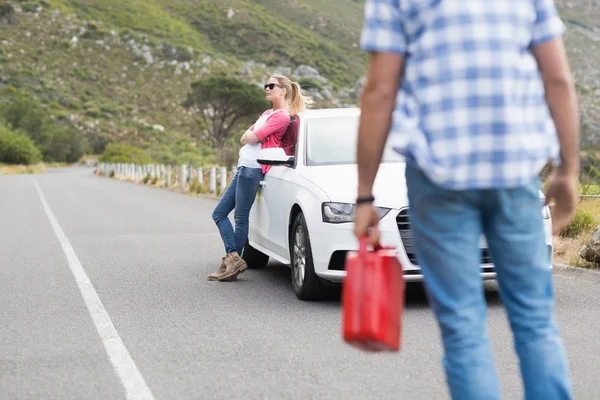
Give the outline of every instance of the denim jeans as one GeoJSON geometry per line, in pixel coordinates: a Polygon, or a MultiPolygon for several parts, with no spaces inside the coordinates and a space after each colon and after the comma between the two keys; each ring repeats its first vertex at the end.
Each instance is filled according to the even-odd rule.
{"type": "Polygon", "coordinates": [[[426,291],[441,331],[444,350],[443,364],[452,398],[461,400],[482,399],[500,399],[501,395],[491,352],[489,339],[485,329],[486,305],[480,270],[480,235],[484,234],[496,269],[501,299],[506,309],[513,334],[515,350],[519,358],[526,400],[571,399],[571,386],[566,354],[554,318],[553,276],[550,267],[550,255],[545,244],[538,179],[533,180],[529,185],[513,189],[451,191],[433,184],[420,170],[407,165],[406,176],[410,208],[409,215],[413,231],[416,254],[423,273],[426,291]]]}
{"type": "Polygon", "coordinates": [[[240,167],[229,185],[223,194],[219,202],[213,212],[212,217],[218,228],[226,250],[226,254],[236,251],[241,254],[248,237],[250,211],[255,200],[263,175],[261,168],[254,168],[240,167]],[[235,210],[234,215],[235,231],[228,217],[232,210],[235,210]]]}

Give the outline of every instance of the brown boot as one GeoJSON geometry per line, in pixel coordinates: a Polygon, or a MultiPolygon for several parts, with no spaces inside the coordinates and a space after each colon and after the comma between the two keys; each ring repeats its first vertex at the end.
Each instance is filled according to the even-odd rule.
{"type": "Polygon", "coordinates": [[[208,275],[208,280],[211,281],[215,281],[217,280],[225,273],[226,269],[225,262],[224,264],[225,257],[223,257],[222,260],[222,262],[217,271],[208,275]]]}
{"type": "Polygon", "coordinates": [[[246,262],[241,258],[237,252],[234,252],[229,254],[225,257],[224,262],[226,269],[224,273],[219,277],[219,281],[232,281],[236,279],[238,275],[244,272],[248,267],[246,262]]]}

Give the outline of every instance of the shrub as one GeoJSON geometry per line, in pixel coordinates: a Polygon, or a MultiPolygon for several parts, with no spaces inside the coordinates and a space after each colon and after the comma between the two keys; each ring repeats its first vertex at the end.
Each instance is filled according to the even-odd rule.
{"type": "Polygon", "coordinates": [[[65,126],[60,126],[55,124],[53,127],[49,125],[47,129],[50,133],[50,141],[43,149],[44,160],[52,162],[56,162],[75,163],[84,155],[84,140],[82,134],[74,129],[70,129],[65,126]]]}
{"type": "Polygon", "coordinates": [[[169,148],[165,145],[160,145],[148,149],[147,151],[153,160],[160,164],[173,165],[177,164],[177,158],[169,148]]]}
{"type": "Polygon", "coordinates": [[[15,21],[15,11],[11,4],[9,3],[4,2],[0,3],[0,23],[4,22],[7,23],[14,23],[15,21]]]}
{"type": "Polygon", "coordinates": [[[31,139],[21,134],[12,131],[2,124],[0,124],[0,162],[8,164],[33,164],[38,163],[41,159],[41,153],[34,143],[31,139]]]}
{"type": "Polygon", "coordinates": [[[320,82],[314,79],[308,78],[302,78],[297,82],[301,85],[302,89],[308,90],[312,89],[323,90],[324,88],[323,84],[320,82]]]}
{"type": "Polygon", "coordinates": [[[196,167],[205,165],[206,161],[204,157],[200,154],[195,152],[186,152],[177,156],[176,159],[178,165],[184,164],[187,165],[191,165],[196,167]]]}
{"type": "MultiPolygon", "coordinates": [[[[50,118],[50,114],[45,111],[37,99],[13,88],[9,87],[0,92],[0,118],[3,118],[12,130],[21,132],[30,138],[41,151],[45,161],[54,162],[65,162],[70,163],[78,161],[84,152],[84,142],[82,134],[67,123],[56,123],[50,118]]],[[[49,106],[53,112],[61,108],[58,103],[53,103],[49,106]]]]}
{"type": "Polygon", "coordinates": [[[38,5],[35,3],[26,3],[22,5],[22,10],[25,12],[31,13],[36,12],[38,5]]]}
{"type": "Polygon", "coordinates": [[[571,238],[575,238],[581,234],[592,229],[594,226],[594,218],[589,212],[582,210],[577,209],[575,216],[571,223],[560,232],[561,237],[571,238]]]}
{"type": "Polygon", "coordinates": [[[41,148],[48,144],[51,140],[50,134],[46,128],[48,121],[48,117],[38,101],[15,89],[7,88],[1,93],[4,101],[0,108],[0,117],[4,118],[8,126],[15,131],[20,130],[28,136],[41,148]]]}
{"type": "Polygon", "coordinates": [[[100,162],[109,163],[122,163],[145,164],[151,164],[152,160],[148,154],[140,148],[124,143],[109,143],[106,147],[99,160],[100,162]]]}

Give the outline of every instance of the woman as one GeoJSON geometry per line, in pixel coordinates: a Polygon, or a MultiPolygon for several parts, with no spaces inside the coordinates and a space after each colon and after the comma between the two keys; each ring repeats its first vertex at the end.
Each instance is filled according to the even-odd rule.
{"type": "Polygon", "coordinates": [[[270,78],[265,86],[266,99],[272,102],[273,107],[263,113],[260,117],[242,136],[240,142],[244,146],[240,149],[238,163],[238,171],[221,198],[213,212],[212,217],[218,227],[226,252],[221,264],[216,272],[208,275],[208,280],[230,281],[236,279],[239,274],[244,272],[247,268],[246,262],[241,258],[240,254],[247,240],[249,225],[249,214],[259,188],[259,184],[270,166],[261,166],[257,161],[261,149],[279,147],[281,139],[290,123],[290,115],[295,115],[308,107],[313,102],[303,92],[299,84],[284,76],[275,75],[270,78]],[[235,232],[228,216],[234,209],[235,232]]]}

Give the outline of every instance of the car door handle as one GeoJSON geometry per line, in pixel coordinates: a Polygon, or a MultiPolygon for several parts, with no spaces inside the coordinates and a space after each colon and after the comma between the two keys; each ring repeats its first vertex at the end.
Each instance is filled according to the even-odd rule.
{"type": "Polygon", "coordinates": [[[267,186],[267,182],[262,180],[259,182],[260,186],[267,186]]]}

